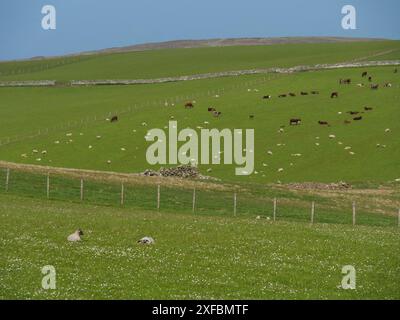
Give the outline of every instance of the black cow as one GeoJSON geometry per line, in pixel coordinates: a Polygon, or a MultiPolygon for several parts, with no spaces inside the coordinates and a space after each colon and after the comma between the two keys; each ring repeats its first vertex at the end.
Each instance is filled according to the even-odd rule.
{"type": "Polygon", "coordinates": [[[300,125],[301,123],[301,119],[297,118],[293,118],[295,119],[290,119],[290,122],[289,123],[291,126],[296,125],[300,125]]]}
{"type": "Polygon", "coordinates": [[[339,93],[337,92],[332,92],[331,94],[331,98],[338,98],[339,97],[339,93]]]}
{"type": "Polygon", "coordinates": [[[117,117],[116,115],[112,117],[110,121],[111,123],[119,121],[118,120],[118,115],[117,117]]]}

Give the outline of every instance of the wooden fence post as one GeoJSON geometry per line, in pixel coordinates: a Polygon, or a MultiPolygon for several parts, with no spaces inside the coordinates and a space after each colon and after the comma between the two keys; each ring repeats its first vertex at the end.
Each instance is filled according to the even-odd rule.
{"type": "Polygon", "coordinates": [[[192,208],[192,213],[195,213],[195,209],[196,195],[196,188],[193,189],[193,193],[192,208]]]}
{"type": "Polygon", "coordinates": [[[80,200],[83,201],[84,199],[84,181],[82,178],[80,181],[80,200]]]}
{"type": "Polygon", "coordinates": [[[47,173],[46,189],[47,200],[48,198],[49,200],[50,194],[50,175],[51,174],[47,173]]]}
{"type": "Polygon", "coordinates": [[[6,182],[5,189],[7,193],[9,189],[9,182],[10,174],[10,170],[8,167],[6,170],[6,182]]]}
{"type": "Polygon", "coordinates": [[[353,226],[357,225],[356,224],[356,205],[354,201],[353,203],[353,226]]]}
{"type": "Polygon", "coordinates": [[[312,200],[311,215],[311,224],[315,223],[314,222],[315,205],[315,204],[314,200],[313,202],[312,200]]]}
{"type": "Polygon", "coordinates": [[[122,181],[121,186],[121,197],[120,201],[121,205],[124,205],[124,184],[122,181]]]}
{"type": "Polygon", "coordinates": [[[236,216],[237,210],[237,194],[235,191],[234,196],[234,216],[236,216]]]}
{"type": "Polygon", "coordinates": [[[400,209],[399,207],[398,214],[398,227],[400,227],[400,209]]]}
{"type": "Polygon", "coordinates": [[[273,205],[273,221],[276,221],[276,217],[277,205],[277,200],[278,199],[274,198],[273,205]]]}
{"type": "Polygon", "coordinates": [[[157,210],[161,209],[160,208],[160,184],[158,184],[157,189],[157,210]]]}

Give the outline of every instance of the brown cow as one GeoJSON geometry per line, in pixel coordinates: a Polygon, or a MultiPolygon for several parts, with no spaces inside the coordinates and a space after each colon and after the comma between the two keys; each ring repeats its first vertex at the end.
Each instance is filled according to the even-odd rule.
{"type": "Polygon", "coordinates": [[[301,123],[301,119],[297,118],[293,118],[295,119],[290,119],[290,122],[289,123],[291,126],[296,125],[300,125],[301,123]]]}
{"type": "Polygon", "coordinates": [[[362,120],[362,118],[364,117],[361,116],[353,118],[353,120],[357,121],[362,120]]]}
{"type": "Polygon", "coordinates": [[[344,124],[350,124],[352,122],[350,120],[346,120],[345,119],[344,124]]]}
{"type": "Polygon", "coordinates": [[[364,110],[367,111],[371,111],[374,109],[371,107],[364,107],[364,110]]]}
{"type": "Polygon", "coordinates": [[[288,96],[285,94],[282,94],[278,95],[279,98],[283,98],[288,96]]]}
{"type": "Polygon", "coordinates": [[[254,119],[254,115],[252,113],[250,116],[249,114],[249,119],[254,119]]]}
{"type": "Polygon", "coordinates": [[[304,95],[308,95],[308,92],[303,92],[302,90],[301,95],[306,96],[304,95]]]}
{"type": "Polygon", "coordinates": [[[362,73],[362,77],[366,77],[368,75],[368,71],[367,73],[366,71],[362,73]]]}
{"type": "Polygon", "coordinates": [[[110,121],[111,123],[119,121],[118,120],[118,115],[117,117],[116,115],[112,117],[110,121]]]}
{"type": "Polygon", "coordinates": [[[216,109],[212,107],[209,107],[208,110],[208,112],[212,112],[216,111],[216,109]]]}
{"type": "Polygon", "coordinates": [[[186,109],[190,109],[194,107],[194,104],[191,102],[187,102],[186,104],[185,102],[185,107],[186,109]]]}
{"type": "Polygon", "coordinates": [[[332,92],[331,94],[331,98],[338,98],[339,97],[339,93],[337,92],[332,92]]]}
{"type": "Polygon", "coordinates": [[[294,97],[297,95],[294,93],[289,93],[289,96],[294,97]]]}
{"type": "Polygon", "coordinates": [[[321,125],[328,125],[330,124],[326,121],[319,121],[317,122],[321,125]]]}
{"type": "Polygon", "coordinates": [[[319,91],[311,91],[311,94],[315,95],[319,94],[319,91]]]}

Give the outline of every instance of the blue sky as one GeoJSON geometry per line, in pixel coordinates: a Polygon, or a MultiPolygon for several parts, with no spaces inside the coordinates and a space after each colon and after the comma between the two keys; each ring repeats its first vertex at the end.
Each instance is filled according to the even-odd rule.
{"type": "Polygon", "coordinates": [[[226,37],[267,37],[290,36],[335,36],[358,37],[377,37],[400,39],[400,0],[394,0],[222,0],[46,0],[0,0],[0,60],[18,59],[39,56],[57,55],[141,43],[183,39],[198,39],[226,37]],[[357,30],[344,30],[341,26],[341,8],[348,3],[357,9],[357,30]],[[54,5],[57,13],[57,29],[44,31],[41,26],[42,15],[41,10],[44,5],[54,5]]]}

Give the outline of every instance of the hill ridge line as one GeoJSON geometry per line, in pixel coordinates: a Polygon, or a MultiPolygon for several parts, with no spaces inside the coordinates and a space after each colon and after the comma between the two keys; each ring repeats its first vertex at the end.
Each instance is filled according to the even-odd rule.
{"type": "MultiPolygon", "coordinates": [[[[301,72],[347,68],[352,68],[378,66],[395,66],[400,65],[400,60],[384,60],[382,61],[357,61],[329,64],[318,64],[311,66],[304,65],[285,68],[276,67],[263,69],[252,69],[232,71],[226,71],[193,75],[188,75],[172,77],[167,77],[147,79],[122,79],[86,80],[70,80],[63,85],[78,86],[112,85],[126,85],[147,84],[151,84],[186,81],[199,80],[226,77],[257,74],[265,74],[272,73],[289,74],[301,72]]],[[[41,86],[39,87],[55,86],[61,84],[56,80],[33,80],[31,81],[0,81],[0,87],[22,87],[27,86],[31,87],[41,86]]]]}

